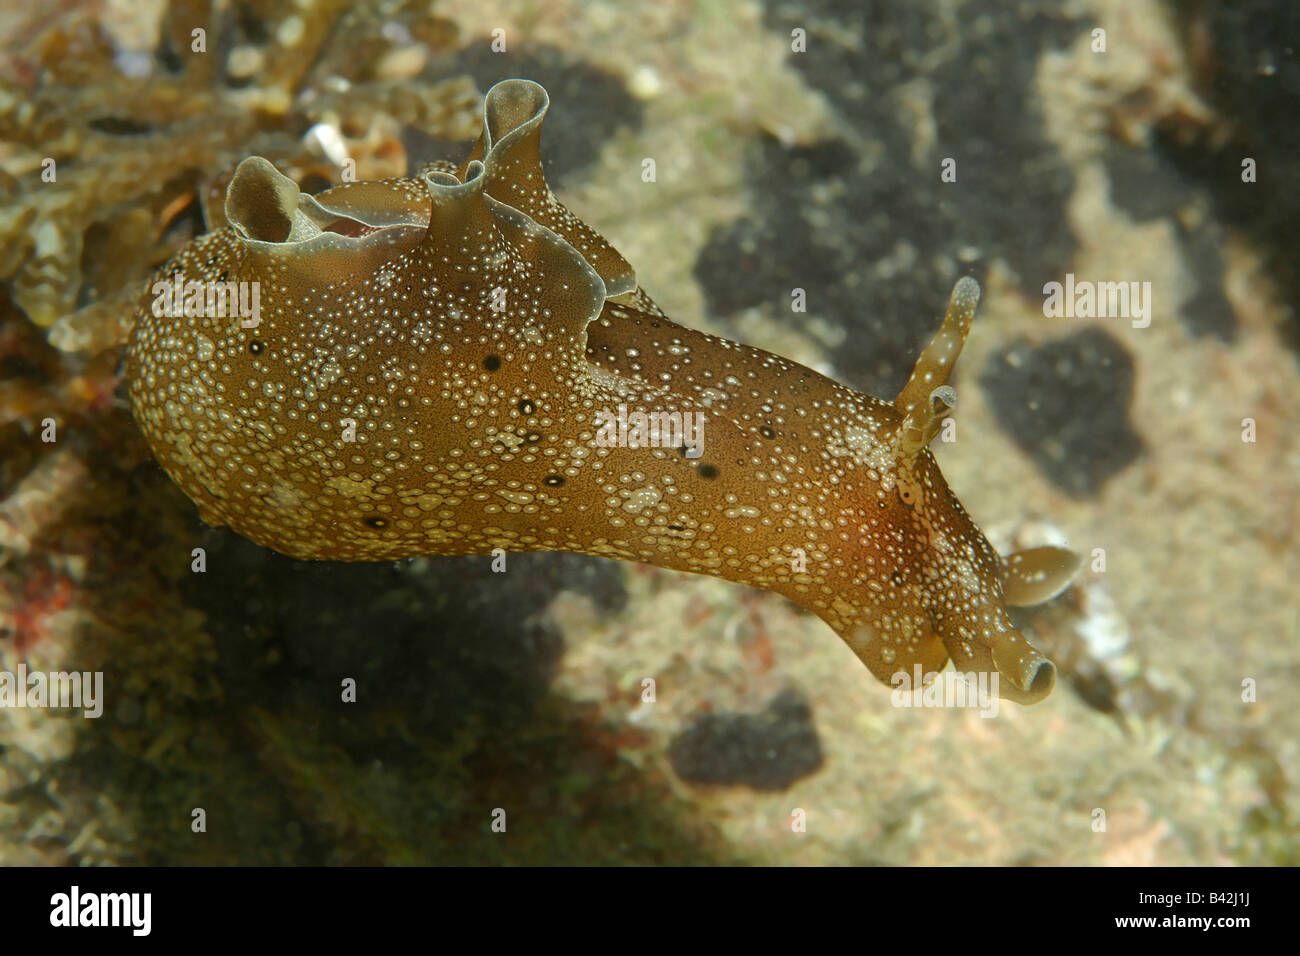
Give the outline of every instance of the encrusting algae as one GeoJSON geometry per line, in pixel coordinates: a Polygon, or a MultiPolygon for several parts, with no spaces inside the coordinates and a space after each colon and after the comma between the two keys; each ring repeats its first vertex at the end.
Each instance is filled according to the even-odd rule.
{"type": "Polygon", "coordinates": [[[125,51],[104,26],[111,18],[99,4],[76,4],[37,16],[16,15],[39,32],[0,63],[0,145],[8,159],[0,174],[0,285],[31,322],[51,329],[50,342],[61,350],[93,353],[118,343],[132,312],[137,285],[172,250],[200,211],[211,229],[224,224],[220,201],[230,169],[251,150],[269,157],[299,180],[336,175],[338,168],[321,139],[332,139],[348,152],[361,177],[391,175],[406,168],[399,130],[413,126],[450,140],[473,138],[479,95],[468,76],[429,81],[393,66],[391,58],[442,51],[453,43],[454,26],[428,13],[428,4],[355,4],[347,0],[259,4],[255,18],[244,4],[216,5],[200,0],[175,0],[159,12],[161,40],[151,70],[125,51]]]}
{"type": "Polygon", "coordinates": [[[949,490],[927,446],[957,402],[948,378],[969,330],[980,288],[970,277],[957,282],[943,324],[892,404],[863,395],[784,358],[676,325],[638,288],[632,266],[549,192],[537,149],[548,96],[536,83],[508,79],[488,91],[482,137],[464,165],[431,164],[413,178],[343,184],[311,197],[259,156],[241,163],[226,193],[227,226],[195,240],[168,263],[142,300],[130,342],[127,375],[135,415],[158,459],[213,525],[225,524],[259,544],[305,560],[380,561],[423,555],[549,550],[582,552],[721,577],[778,592],[823,617],[879,679],[941,669],[950,657],[962,671],[996,674],[1001,697],[1030,704],[1051,693],[1056,671],[1008,621],[1004,604],[1039,604],[1063,590],[1079,567],[1078,557],[1060,548],[1039,548],[1000,558],[949,490]],[[258,290],[257,315],[221,315],[169,293],[197,283],[258,290]],[[616,413],[634,425],[622,445],[607,440],[616,413]],[[672,434],[637,427],[651,418],[672,434]],[[685,422],[702,424],[691,441],[685,422]]]}

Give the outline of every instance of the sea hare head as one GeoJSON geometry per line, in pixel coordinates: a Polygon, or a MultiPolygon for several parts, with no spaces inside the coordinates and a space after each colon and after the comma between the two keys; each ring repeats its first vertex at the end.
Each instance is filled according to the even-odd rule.
{"type": "Polygon", "coordinates": [[[947,383],[968,334],[981,292],[974,279],[964,278],[955,283],[943,324],[918,359],[912,374],[891,405],[873,410],[880,433],[889,436],[887,455],[877,450],[872,465],[880,470],[881,482],[868,486],[878,508],[867,505],[858,512],[866,516],[865,539],[870,545],[858,559],[875,574],[862,574],[862,586],[873,593],[853,604],[845,599],[836,629],[873,674],[888,684],[914,686],[918,675],[926,681],[952,661],[961,672],[997,674],[999,696],[1022,704],[1046,698],[1055,684],[1055,668],[1008,621],[1005,603],[1037,604],[1062,590],[1080,567],[1076,556],[1062,548],[1043,548],[1021,553],[1003,562],[949,488],[928,446],[957,405],[956,391],[947,383]]]}
{"type": "Polygon", "coordinates": [[[1003,607],[1002,561],[951,494],[932,456],[927,451],[895,472],[897,495],[886,503],[884,521],[896,529],[890,546],[870,558],[877,566],[886,561],[891,569],[882,582],[868,580],[862,585],[873,593],[847,611],[843,624],[837,628],[848,645],[878,679],[893,686],[914,687],[918,674],[924,683],[952,662],[958,672],[997,674],[997,696],[1025,705],[1044,699],[1055,686],[1055,667],[1011,624],[1003,607]],[[919,526],[906,520],[915,508],[927,513],[927,521],[919,526]],[[936,507],[950,501],[955,507],[936,507]]]}

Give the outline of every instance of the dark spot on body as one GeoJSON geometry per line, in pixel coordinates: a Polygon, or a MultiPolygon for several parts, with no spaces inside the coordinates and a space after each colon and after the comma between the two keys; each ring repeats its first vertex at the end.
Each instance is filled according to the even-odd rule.
{"type": "Polygon", "coordinates": [[[522,399],[519,402],[517,407],[522,414],[531,416],[535,413],[536,409],[535,403],[528,399],[522,399]]]}
{"type": "Polygon", "coordinates": [[[718,473],[716,466],[709,464],[701,464],[698,469],[698,474],[703,478],[707,480],[711,480],[717,477],[718,473]]]}
{"type": "Polygon", "coordinates": [[[556,474],[550,474],[544,480],[544,484],[550,487],[559,487],[564,485],[566,480],[563,476],[556,474]]]}
{"type": "Polygon", "coordinates": [[[775,439],[775,432],[770,426],[761,426],[759,429],[760,434],[765,438],[770,439],[775,439]]]}
{"type": "Polygon", "coordinates": [[[488,355],[483,360],[482,365],[487,371],[492,372],[498,370],[501,366],[501,360],[499,356],[495,355],[488,355]]]}
{"type": "Polygon", "coordinates": [[[254,355],[259,355],[263,353],[265,349],[265,343],[259,340],[253,340],[248,344],[249,352],[254,355]]]}
{"type": "Polygon", "coordinates": [[[388,523],[387,519],[377,516],[369,516],[364,519],[364,524],[373,529],[382,529],[387,527],[388,523]]]}

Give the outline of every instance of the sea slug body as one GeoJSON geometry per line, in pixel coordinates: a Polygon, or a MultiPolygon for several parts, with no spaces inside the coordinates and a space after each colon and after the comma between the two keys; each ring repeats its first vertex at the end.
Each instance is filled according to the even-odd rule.
{"type": "Polygon", "coordinates": [[[1047,547],[1000,558],[950,491],[927,447],[957,402],[948,380],[980,298],[974,279],[958,280],[941,327],[892,403],[866,396],[786,359],[675,324],[644,294],[627,260],[553,197],[537,152],[547,93],[533,82],[509,79],[488,91],[482,139],[463,165],[433,164],[412,178],[343,184],[311,197],[258,156],[241,163],[226,192],[227,227],[196,239],[163,268],[160,280],[258,288],[260,308],[255,323],[177,304],[150,289],[137,313],[126,372],[135,416],[158,460],[213,525],[224,525],[262,545],[305,560],[379,561],[429,554],[481,554],[495,549],[576,551],[713,575],[778,592],[823,617],[882,682],[914,667],[997,673],[1001,697],[1029,704],[1051,693],[1055,670],[1009,622],[1004,605],[1044,601],[1066,587],[1080,565],[1072,552],[1047,547]],[[663,423],[697,422],[701,441],[644,433],[637,412],[663,423]],[[606,428],[618,413],[623,443],[610,442],[606,428]]]}

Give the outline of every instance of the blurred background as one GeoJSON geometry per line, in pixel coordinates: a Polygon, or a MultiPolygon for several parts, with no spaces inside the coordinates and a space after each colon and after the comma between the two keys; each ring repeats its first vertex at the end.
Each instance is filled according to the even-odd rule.
{"type": "Polygon", "coordinates": [[[105,714],[0,708],[0,864],[751,863],[810,864],[1297,864],[1300,618],[1296,593],[1299,232],[1300,7],[1285,2],[720,0],[710,2],[39,0],[0,13],[0,669],[103,671],[105,714]],[[431,158],[461,159],[477,134],[483,90],[512,75],[540,81],[552,96],[542,151],[552,188],[634,264],[641,284],[675,320],[785,355],[877,396],[892,397],[936,327],[954,279],[975,274],[985,295],[957,372],[958,440],[935,448],[950,485],[998,548],[1066,541],[1090,562],[1064,596],[1015,620],[1061,668],[1049,700],[983,720],[975,710],[901,709],[822,622],[779,597],[734,584],[569,554],[510,555],[505,575],[480,557],[359,565],[297,563],[202,522],[136,433],[121,383],[122,340],[153,268],[219,220],[226,181],[244,155],[264,154],[311,192],[338,181],[340,147],[365,179],[401,175],[431,158]],[[1151,283],[1150,319],[1045,317],[1044,286],[1067,278],[1151,283]],[[358,701],[341,703],[340,681],[356,678],[358,701]],[[190,572],[194,547],[206,549],[207,573],[190,572]],[[791,311],[792,289],[806,290],[807,312],[791,311]]]}

